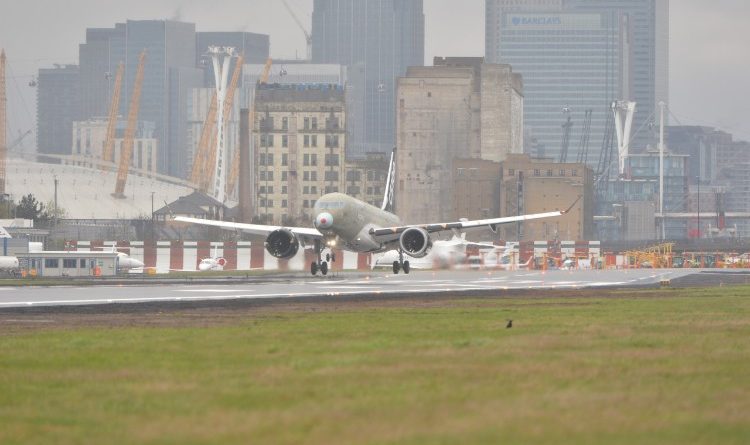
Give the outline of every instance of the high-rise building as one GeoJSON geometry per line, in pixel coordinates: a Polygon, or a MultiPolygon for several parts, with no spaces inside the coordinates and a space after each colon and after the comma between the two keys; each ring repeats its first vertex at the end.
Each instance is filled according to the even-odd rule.
{"type": "Polygon", "coordinates": [[[422,66],[424,62],[424,17],[422,0],[315,0],[312,21],[312,62],[317,63],[330,63],[348,66],[347,105],[349,136],[347,150],[352,157],[365,157],[366,152],[388,152],[394,144],[396,124],[395,109],[396,79],[405,74],[408,66],[422,66]]]}
{"type": "Polygon", "coordinates": [[[120,115],[127,116],[140,52],[147,51],[138,120],[154,122],[155,128],[154,136],[159,142],[158,171],[162,173],[182,177],[186,169],[187,102],[191,88],[198,87],[203,83],[203,73],[196,65],[196,36],[194,24],[167,20],[129,20],[125,23],[118,23],[112,28],[87,29],[87,41],[80,46],[83,77],[81,87],[88,90],[83,98],[84,104],[80,118],[84,120],[107,115],[117,66],[121,61],[125,66],[120,103],[120,115]]]}
{"type": "Polygon", "coordinates": [[[68,155],[71,151],[71,138],[73,122],[78,116],[80,100],[79,91],[79,67],[75,65],[59,65],[50,69],[40,69],[38,74],[37,95],[37,144],[39,154],[68,155]]]}
{"type": "MultiPolygon", "coordinates": [[[[593,109],[590,139],[590,146],[596,149],[601,147],[610,98],[636,101],[638,105],[634,119],[634,136],[631,151],[638,152],[654,140],[647,124],[652,119],[657,103],[668,100],[668,0],[486,0],[486,56],[489,62],[509,63],[526,78],[526,122],[533,136],[543,145],[547,155],[556,156],[563,141],[562,107],[570,111],[574,125],[571,130],[570,153],[574,153],[579,142],[586,109],[593,109]]],[[[589,156],[590,163],[597,161],[589,156]]]]}
{"type": "Polygon", "coordinates": [[[346,136],[345,90],[339,86],[321,85],[259,85],[255,97],[255,117],[251,161],[254,171],[250,174],[254,179],[252,196],[257,196],[254,207],[256,219],[271,224],[303,224],[310,221],[312,209],[317,199],[323,194],[344,191],[344,175],[346,136]]]}

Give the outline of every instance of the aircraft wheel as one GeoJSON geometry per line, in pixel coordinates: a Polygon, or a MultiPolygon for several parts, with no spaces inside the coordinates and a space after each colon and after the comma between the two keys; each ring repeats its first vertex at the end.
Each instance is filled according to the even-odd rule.
{"type": "Polygon", "coordinates": [[[318,269],[318,265],[316,262],[312,262],[311,264],[310,271],[313,276],[317,275],[318,269]]]}
{"type": "Polygon", "coordinates": [[[410,272],[410,265],[409,261],[404,261],[403,266],[403,270],[405,274],[409,274],[410,272]]]}
{"type": "Polygon", "coordinates": [[[328,263],[326,262],[322,262],[320,265],[320,269],[323,276],[327,275],[328,271],[328,263]]]}
{"type": "Polygon", "coordinates": [[[398,261],[394,261],[393,264],[393,272],[394,274],[398,274],[400,270],[400,264],[398,261]]]}

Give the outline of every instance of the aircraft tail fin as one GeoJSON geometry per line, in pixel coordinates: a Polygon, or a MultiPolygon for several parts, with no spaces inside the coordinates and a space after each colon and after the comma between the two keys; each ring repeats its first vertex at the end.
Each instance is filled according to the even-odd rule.
{"type": "Polygon", "coordinates": [[[394,199],[395,185],[396,147],[394,147],[391,154],[390,163],[386,180],[386,184],[383,201],[381,209],[392,213],[395,211],[395,204],[394,199]]]}
{"type": "Polygon", "coordinates": [[[7,231],[4,227],[0,226],[0,239],[11,239],[12,237],[7,231]]]}

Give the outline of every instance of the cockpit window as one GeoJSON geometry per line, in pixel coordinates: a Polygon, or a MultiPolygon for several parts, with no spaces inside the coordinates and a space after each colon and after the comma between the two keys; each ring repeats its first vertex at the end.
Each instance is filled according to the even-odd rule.
{"type": "Polygon", "coordinates": [[[318,208],[323,209],[340,209],[344,207],[344,202],[340,201],[333,201],[329,202],[318,202],[318,208]]]}

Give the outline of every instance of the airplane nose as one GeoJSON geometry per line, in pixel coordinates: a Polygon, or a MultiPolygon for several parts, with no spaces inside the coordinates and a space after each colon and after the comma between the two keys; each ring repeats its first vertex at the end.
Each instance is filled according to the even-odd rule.
{"type": "Polygon", "coordinates": [[[319,229],[328,229],[332,227],[333,223],[333,217],[329,212],[324,212],[317,215],[315,222],[315,227],[319,229]]]}
{"type": "Polygon", "coordinates": [[[203,264],[199,264],[198,269],[199,267],[199,271],[206,271],[210,269],[210,266],[207,264],[201,263],[203,264]]]}
{"type": "Polygon", "coordinates": [[[131,258],[129,258],[127,262],[126,260],[127,267],[134,269],[137,269],[142,268],[146,265],[144,263],[138,260],[131,258]]]}

